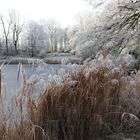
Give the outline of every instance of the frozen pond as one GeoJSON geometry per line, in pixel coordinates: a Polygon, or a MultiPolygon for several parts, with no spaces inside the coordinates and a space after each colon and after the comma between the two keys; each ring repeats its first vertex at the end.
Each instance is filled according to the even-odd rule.
{"type": "MultiPolygon", "coordinates": [[[[2,71],[2,75],[3,75],[2,77],[4,85],[6,85],[5,88],[7,94],[11,93],[16,92],[16,90],[20,88],[23,83],[23,78],[20,78],[23,76],[21,76],[22,74],[21,73],[18,77],[18,65],[14,64],[16,65],[11,64],[13,65],[7,65],[3,66],[2,71]]],[[[27,78],[28,78],[33,75],[41,76],[42,74],[49,75],[47,76],[52,75],[56,75],[58,74],[59,76],[59,71],[63,69],[66,69],[67,67],[66,65],[56,64],[48,64],[41,66],[43,67],[26,64],[23,64],[25,65],[21,65],[23,66],[23,71],[24,69],[27,78]]]]}

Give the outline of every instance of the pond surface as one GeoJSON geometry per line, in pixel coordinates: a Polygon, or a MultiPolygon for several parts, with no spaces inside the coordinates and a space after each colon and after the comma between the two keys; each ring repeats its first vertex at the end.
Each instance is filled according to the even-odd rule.
{"type": "MultiPolygon", "coordinates": [[[[7,94],[12,93],[16,91],[18,89],[23,85],[23,79],[21,75],[22,72],[21,72],[18,77],[18,65],[14,64],[16,65],[11,64],[13,65],[4,65],[2,69],[2,75],[3,75],[2,77],[4,85],[6,85],[5,88],[7,94]]],[[[36,74],[38,76],[44,73],[47,75],[56,75],[60,73],[58,72],[62,69],[66,69],[66,65],[56,64],[48,64],[41,66],[37,66],[26,64],[22,65],[22,67],[23,67],[21,71],[24,70],[27,78],[29,78],[31,76],[36,74]]]]}

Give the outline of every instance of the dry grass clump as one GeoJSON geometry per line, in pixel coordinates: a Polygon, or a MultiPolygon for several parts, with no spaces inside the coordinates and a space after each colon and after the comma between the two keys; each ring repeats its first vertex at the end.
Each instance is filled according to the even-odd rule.
{"type": "MultiPolygon", "coordinates": [[[[1,118],[0,123],[0,140],[37,140],[36,135],[37,128],[40,133],[39,133],[43,140],[43,136],[46,140],[47,136],[44,131],[40,126],[34,124],[36,123],[35,117],[36,119],[36,115],[35,113],[36,109],[34,105],[35,105],[35,102],[33,100],[29,99],[27,102],[26,110],[27,108],[28,110],[28,112],[27,117],[24,113],[23,111],[23,107],[25,103],[26,102],[23,102],[22,97],[17,104],[19,105],[15,106],[14,105],[14,110],[12,111],[9,110],[9,115],[7,114],[1,118]],[[17,115],[15,111],[18,111],[18,113],[17,115]],[[25,120],[25,115],[26,117],[26,119],[25,120]]],[[[12,106],[11,107],[12,109],[12,106]]]]}
{"type": "Polygon", "coordinates": [[[120,131],[121,121],[121,117],[123,109],[120,106],[119,100],[121,87],[120,80],[122,76],[122,73],[114,70],[110,71],[110,69],[104,66],[102,66],[92,70],[87,74],[83,68],[77,75],[72,75],[71,80],[74,82],[68,81],[64,82],[63,86],[58,85],[54,85],[50,88],[48,88],[42,97],[39,106],[39,110],[38,125],[42,127],[48,135],[50,139],[65,140],[87,140],[96,139],[99,137],[106,137],[106,136],[120,131]]]}

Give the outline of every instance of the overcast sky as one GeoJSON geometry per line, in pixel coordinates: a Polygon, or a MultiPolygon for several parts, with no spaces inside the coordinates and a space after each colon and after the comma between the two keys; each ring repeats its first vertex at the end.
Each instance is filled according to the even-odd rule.
{"type": "Polygon", "coordinates": [[[83,0],[2,0],[0,4],[0,12],[5,12],[9,10],[7,9],[15,9],[22,15],[24,15],[25,19],[30,20],[37,20],[42,19],[55,18],[61,25],[65,27],[65,26],[72,25],[74,22],[74,18],[77,14],[82,12],[87,11],[92,8],[83,0]]]}

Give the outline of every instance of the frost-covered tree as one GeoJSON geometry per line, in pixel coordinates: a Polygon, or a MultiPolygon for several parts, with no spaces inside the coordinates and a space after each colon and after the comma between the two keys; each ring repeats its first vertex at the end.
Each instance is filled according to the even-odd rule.
{"type": "Polygon", "coordinates": [[[41,52],[42,49],[45,53],[47,51],[44,49],[46,44],[47,44],[46,41],[47,36],[44,30],[44,27],[38,23],[33,21],[31,21],[27,26],[26,36],[27,42],[28,47],[29,55],[33,56],[31,57],[35,56],[41,52]]]}
{"type": "MultiPolygon", "coordinates": [[[[98,23],[100,24],[96,24],[96,19],[88,22],[92,24],[86,24],[86,28],[89,30],[80,31],[79,29],[76,35],[78,35],[76,42],[76,49],[77,54],[85,58],[95,54],[97,53],[95,52],[101,49],[104,49],[113,54],[119,55],[125,47],[130,46],[130,45],[132,41],[137,40],[139,32],[138,28],[139,16],[139,1],[131,2],[126,0],[124,1],[120,0],[119,2],[115,0],[115,1],[108,0],[103,2],[105,3],[103,4],[102,5],[102,9],[100,9],[101,11],[98,16],[100,17],[100,21],[98,23]],[[91,40],[93,44],[91,46],[91,40]],[[88,49],[91,51],[86,51],[88,49]],[[85,51],[86,52],[88,53],[86,55],[85,51]]],[[[79,23],[80,27],[81,23],[79,23]]],[[[135,44],[139,44],[137,43],[135,42],[135,44]]],[[[95,19],[97,18],[92,18],[95,19]]]]}
{"type": "Polygon", "coordinates": [[[131,35],[131,39],[134,43],[133,42],[133,46],[135,46],[135,48],[130,53],[134,55],[137,60],[136,67],[138,70],[140,67],[140,50],[139,52],[140,48],[140,36],[139,38],[140,34],[140,8],[139,10],[140,4],[140,0],[133,0],[127,4],[120,7],[122,14],[123,12],[125,16],[123,16],[123,18],[122,22],[120,22],[118,26],[120,31],[121,30],[124,28],[126,28],[126,32],[127,30],[131,35]]]}
{"type": "Polygon", "coordinates": [[[48,19],[50,20],[46,21],[45,22],[46,29],[49,37],[49,44],[52,52],[55,51],[57,51],[57,36],[56,36],[58,29],[59,26],[57,22],[53,19],[48,19]]]}
{"type": "Polygon", "coordinates": [[[89,13],[87,14],[78,16],[78,23],[76,27],[74,29],[73,27],[72,38],[70,40],[70,45],[76,48],[76,55],[77,55],[84,58],[84,59],[92,55],[95,55],[97,52],[99,47],[100,47],[99,43],[101,42],[97,41],[101,38],[101,31],[102,31],[100,26],[101,26],[97,20],[98,15],[95,16],[95,14],[89,13]]]}
{"type": "Polygon", "coordinates": [[[47,20],[42,20],[41,22],[45,29],[46,34],[47,32],[48,37],[50,52],[53,52],[62,51],[66,48],[67,48],[69,38],[68,40],[68,37],[67,32],[68,32],[67,28],[62,28],[58,22],[54,19],[49,19],[47,20]]]}
{"type": "Polygon", "coordinates": [[[68,35],[68,29],[67,28],[63,28],[59,27],[57,30],[56,36],[57,44],[57,50],[61,52],[62,50],[62,52],[68,49],[68,44],[69,40],[68,35]]]}

